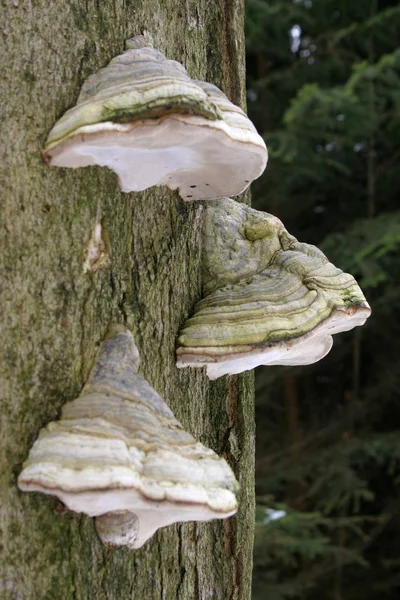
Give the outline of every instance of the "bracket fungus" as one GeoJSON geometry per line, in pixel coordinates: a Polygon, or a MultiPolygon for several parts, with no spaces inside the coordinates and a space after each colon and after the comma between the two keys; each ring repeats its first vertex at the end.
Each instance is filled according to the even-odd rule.
{"type": "Polygon", "coordinates": [[[207,200],[229,195],[234,196],[245,190],[253,180],[261,175],[267,163],[267,150],[264,142],[244,112],[236,106],[214,85],[191,79],[182,64],[167,59],[163,53],[151,47],[142,35],[127,41],[127,50],[112,60],[107,66],[88,78],[82,88],[76,106],[67,111],[50,132],[43,153],[45,161],[52,166],[77,168],[96,164],[110,168],[117,173],[122,192],[141,191],[156,185],[164,185],[173,190],[179,189],[180,196],[185,200],[207,200]]]}
{"type": "Polygon", "coordinates": [[[51,423],[41,431],[18,478],[19,488],[24,491],[36,491],[57,496],[70,510],[96,517],[97,532],[104,543],[139,548],[160,528],[181,521],[201,521],[232,516],[237,510],[236,493],[239,487],[226,461],[194,439],[175,418],[170,409],[156,392],[137,372],[139,356],[131,333],[121,326],[112,326],[101,347],[90,377],[80,396],[64,406],[60,420],[51,423]]]}
{"type": "Polygon", "coordinates": [[[177,367],[207,367],[207,374],[211,379],[248,370],[260,365],[302,365],[314,363],[324,357],[332,347],[332,335],[363,324],[370,314],[370,308],[355,279],[334,266],[320,250],[314,246],[299,242],[287,232],[279,219],[267,213],[258,211],[226,198],[207,204],[205,209],[202,274],[204,298],[195,307],[194,316],[185,323],[178,339],[177,367]]]}

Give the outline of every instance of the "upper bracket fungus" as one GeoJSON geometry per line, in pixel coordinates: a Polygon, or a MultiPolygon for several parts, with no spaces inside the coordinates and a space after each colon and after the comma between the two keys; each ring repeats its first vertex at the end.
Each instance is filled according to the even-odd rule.
{"type": "Polygon", "coordinates": [[[127,50],[94,75],[90,76],[83,86],[76,105],[65,113],[50,132],[44,148],[44,159],[49,165],[76,168],[95,164],[108,167],[117,173],[121,189],[125,192],[140,191],[156,185],[163,185],[178,191],[183,200],[208,200],[228,195],[235,196],[243,191],[264,171],[267,161],[267,151],[263,140],[243,111],[231,103],[215,85],[191,79],[182,64],[167,59],[164,54],[148,45],[144,37],[138,36],[127,42],[127,50]]]}
{"type": "Polygon", "coordinates": [[[204,297],[195,307],[194,316],[185,323],[179,337],[179,347],[177,351],[177,367],[207,367],[207,373],[211,380],[226,374],[234,374],[262,365],[305,365],[318,361],[328,353],[332,346],[332,335],[363,324],[370,313],[370,308],[355,279],[334,266],[317,247],[298,241],[286,231],[281,221],[272,215],[258,211],[226,198],[206,205],[205,211],[202,272],[204,297]]]}
{"type": "Polygon", "coordinates": [[[192,437],[175,418],[170,409],[156,392],[137,372],[139,356],[131,333],[121,326],[112,326],[101,347],[90,377],[80,396],[64,406],[60,420],[51,423],[41,431],[18,478],[18,485],[22,491],[37,491],[56,496],[70,509],[96,518],[97,532],[104,543],[139,548],[161,527],[180,521],[201,521],[232,516],[237,510],[236,494],[238,487],[233,472],[225,461],[192,437]]]}

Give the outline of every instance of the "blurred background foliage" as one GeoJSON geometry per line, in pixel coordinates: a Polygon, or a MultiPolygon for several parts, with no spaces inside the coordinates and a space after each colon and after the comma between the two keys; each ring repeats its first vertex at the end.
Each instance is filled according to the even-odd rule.
{"type": "Polygon", "coordinates": [[[302,368],[260,367],[257,371],[257,512],[253,596],[255,600],[279,600],[302,598],[309,600],[397,600],[400,596],[400,238],[400,143],[400,6],[394,1],[356,0],[246,0],[248,113],[269,147],[270,161],[266,172],[253,186],[253,207],[275,214],[299,240],[318,245],[335,265],[356,276],[374,312],[364,327],[336,336],[332,352],[319,363],[302,368]]]}

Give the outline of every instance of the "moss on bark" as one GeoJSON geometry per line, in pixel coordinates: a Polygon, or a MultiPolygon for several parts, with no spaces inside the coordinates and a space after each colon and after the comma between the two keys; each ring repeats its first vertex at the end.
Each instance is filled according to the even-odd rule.
{"type": "Polygon", "coordinates": [[[254,448],[252,374],[210,383],[201,370],[176,370],[174,356],[176,334],[199,298],[202,203],[186,205],[174,193],[161,189],[140,194],[121,194],[114,173],[97,167],[75,170],[48,168],[42,163],[41,152],[45,138],[57,118],[75,102],[84,79],[124,49],[125,39],[146,31],[153,36],[155,47],[185,64],[191,76],[217,83],[235,103],[244,104],[243,0],[139,0],[73,1],[21,0],[3,3],[2,36],[2,78],[0,89],[2,155],[0,181],[2,192],[0,230],[1,309],[0,384],[1,421],[0,468],[0,597],[9,600],[126,599],[159,600],[199,598],[231,600],[250,598],[254,508],[253,454],[254,448]],[[141,372],[168,402],[178,419],[203,442],[227,458],[242,485],[238,516],[225,522],[181,525],[164,529],[139,551],[107,549],[99,542],[91,519],[64,511],[54,498],[18,492],[15,479],[40,428],[58,416],[62,404],[78,395],[90,369],[99,344],[110,321],[124,322],[133,332],[141,354],[141,372]],[[110,260],[95,272],[83,271],[84,252],[99,219],[109,244],[110,260]]]}

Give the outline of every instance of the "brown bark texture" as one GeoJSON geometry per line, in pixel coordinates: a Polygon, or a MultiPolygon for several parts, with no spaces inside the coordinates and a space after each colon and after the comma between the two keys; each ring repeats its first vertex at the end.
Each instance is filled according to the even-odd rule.
{"type": "Polygon", "coordinates": [[[218,84],[236,104],[244,105],[244,63],[243,0],[1,0],[1,59],[0,104],[1,108],[0,215],[0,425],[0,599],[5,600],[116,600],[245,599],[250,597],[254,511],[254,432],[252,375],[227,377],[211,384],[202,370],[176,370],[174,354],[177,332],[200,296],[202,202],[186,205],[176,194],[160,187],[140,194],[121,194],[114,173],[98,166],[76,170],[45,167],[40,152],[54,122],[76,101],[83,80],[123,51],[125,39],[146,32],[153,37],[154,46],[185,65],[191,76],[218,84]],[[16,479],[40,428],[59,416],[62,405],[78,395],[88,375],[100,343],[110,322],[124,323],[132,331],[141,356],[141,372],[169,404],[178,419],[198,439],[226,457],[241,484],[237,517],[203,524],[189,523],[163,529],[139,551],[105,548],[96,536],[92,518],[64,511],[55,498],[17,490],[16,479]],[[99,220],[103,225],[103,236],[109,261],[96,271],[83,271],[85,249],[99,220]]]}

